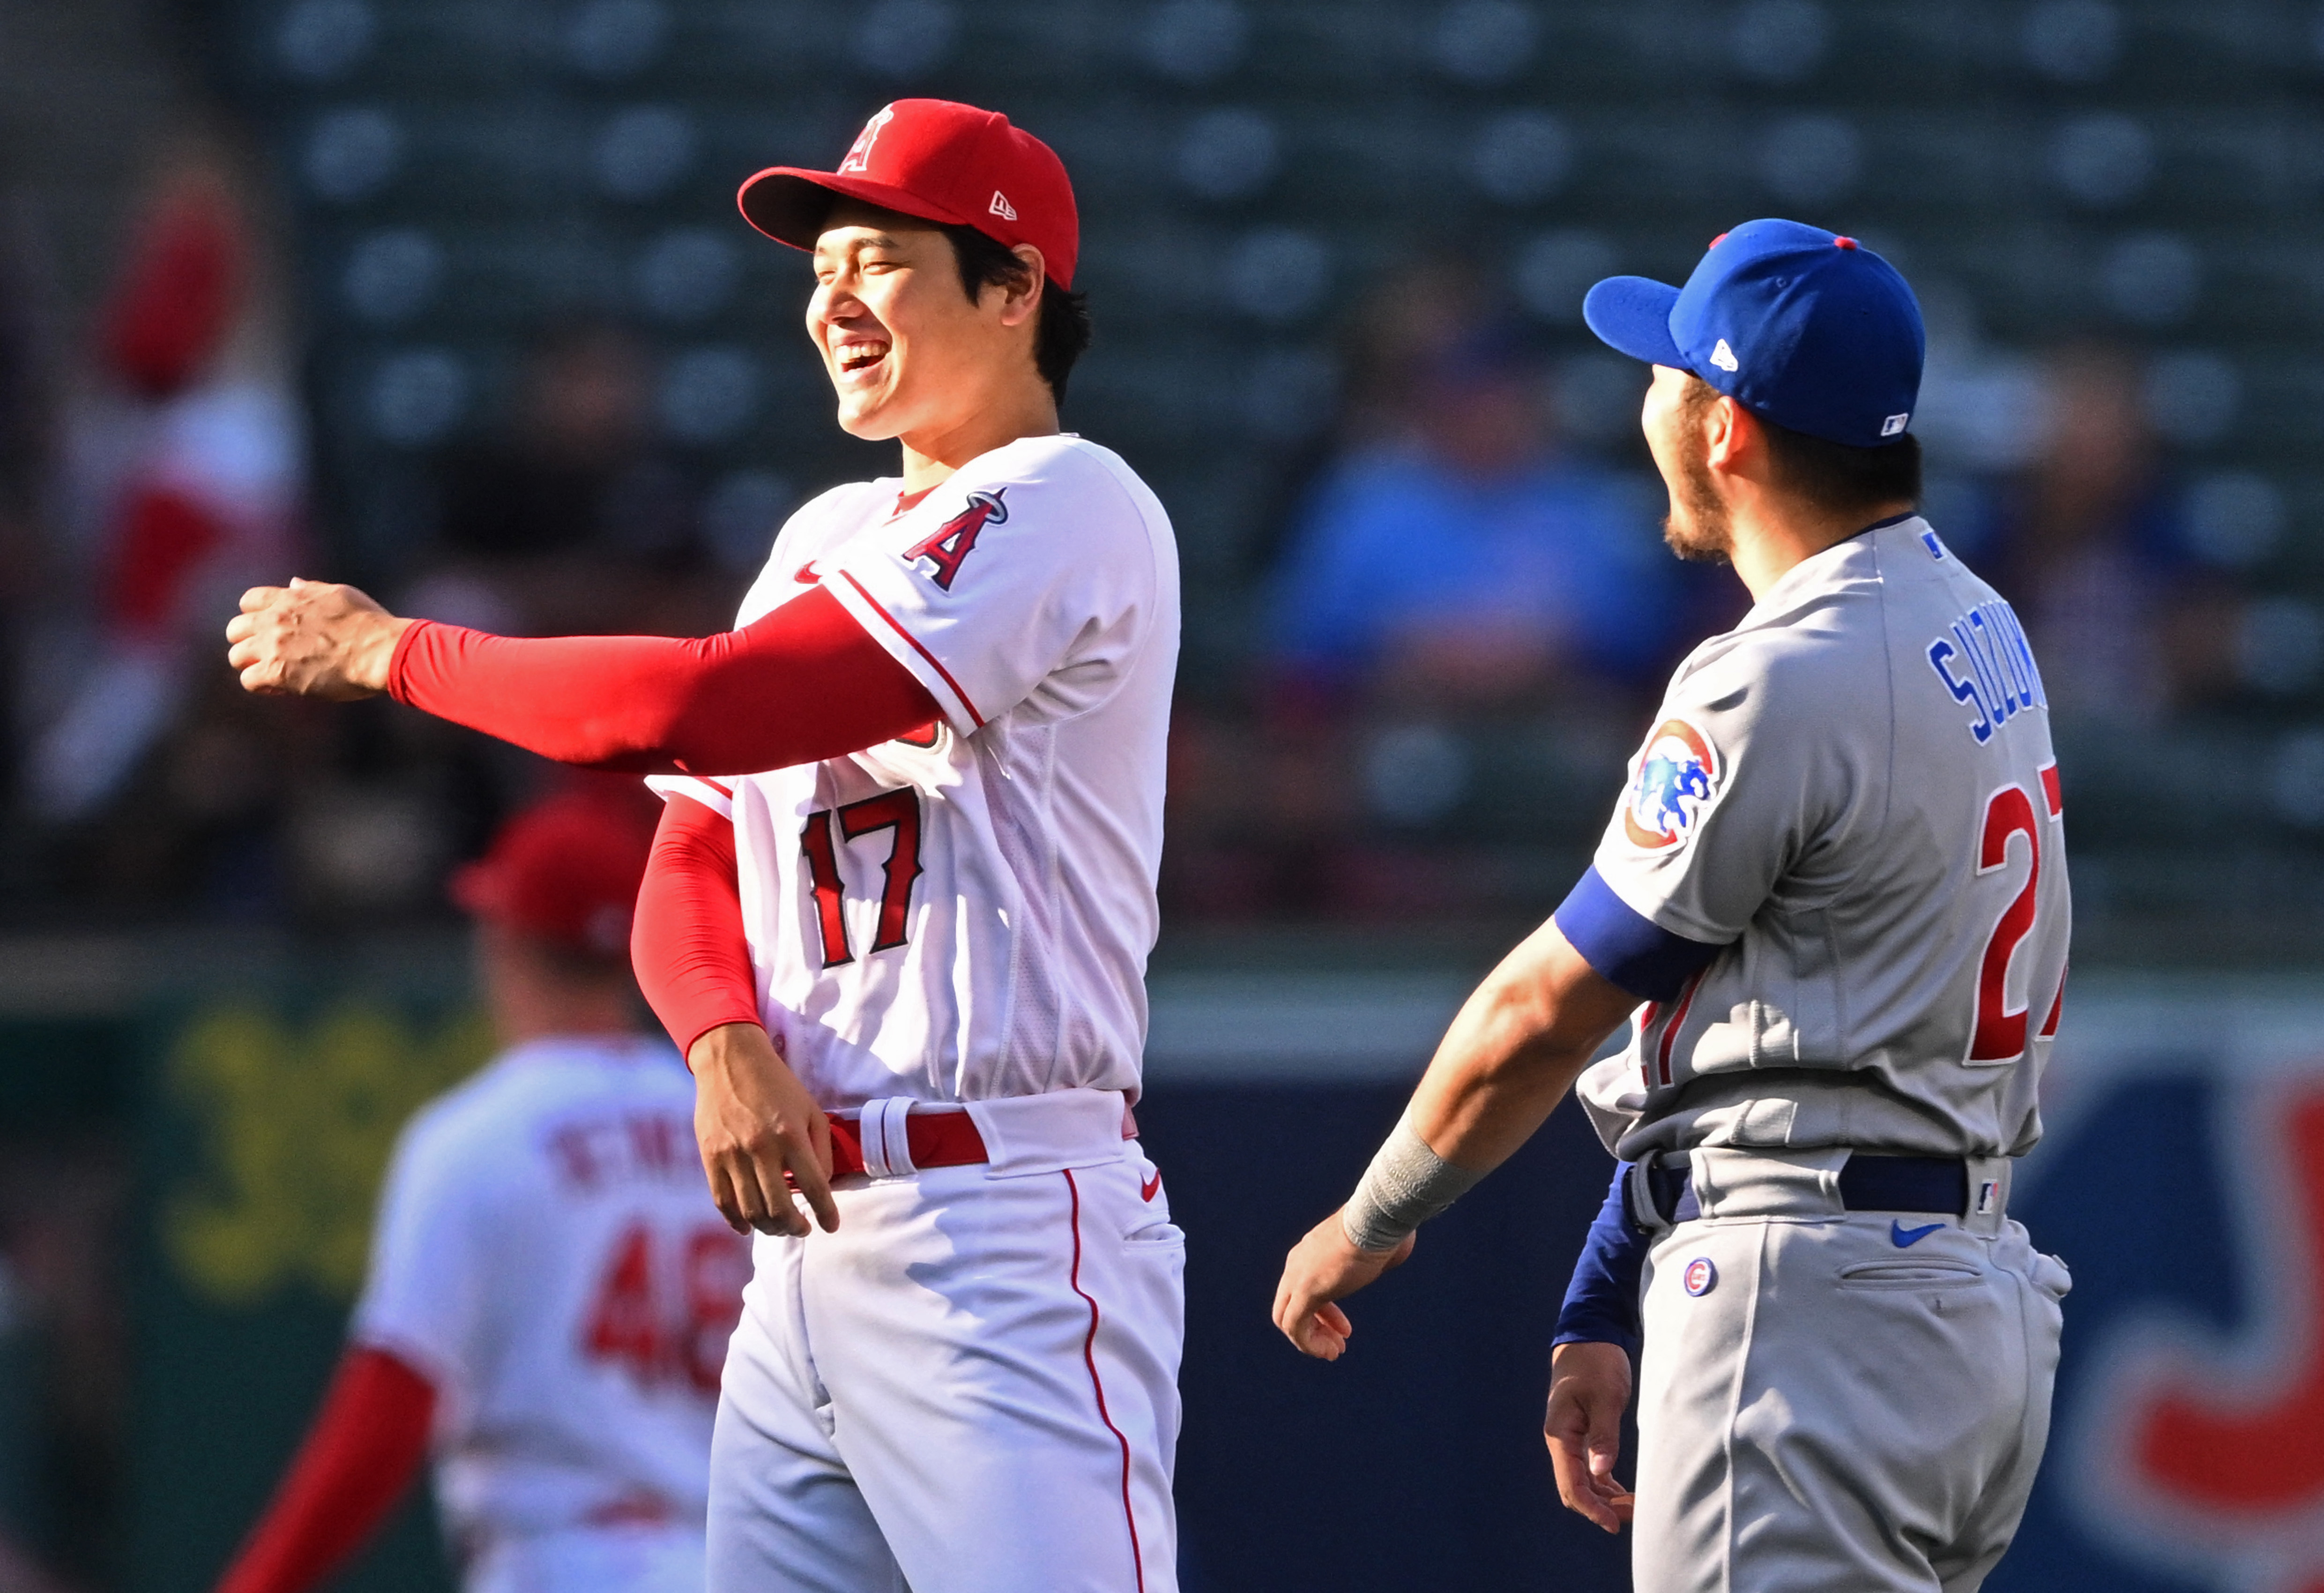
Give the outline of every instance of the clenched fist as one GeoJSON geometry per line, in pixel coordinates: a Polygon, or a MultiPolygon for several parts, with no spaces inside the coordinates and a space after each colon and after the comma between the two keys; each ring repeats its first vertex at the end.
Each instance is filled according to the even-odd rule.
{"type": "Polygon", "coordinates": [[[238,671],[243,687],[254,692],[318,697],[331,700],[352,700],[386,690],[396,644],[412,621],[391,616],[364,593],[350,586],[293,579],[287,588],[258,587],[244,593],[239,613],[227,625],[228,663],[238,671]]]}

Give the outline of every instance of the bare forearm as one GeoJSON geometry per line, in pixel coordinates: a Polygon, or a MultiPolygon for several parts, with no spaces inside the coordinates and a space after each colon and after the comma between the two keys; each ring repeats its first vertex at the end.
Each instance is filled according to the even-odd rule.
{"type": "Polygon", "coordinates": [[[1628,1016],[1636,1001],[1597,978],[1553,923],[1545,924],[1511,952],[1471,996],[1455,1017],[1416,1092],[1408,1115],[1413,1126],[1438,1156],[1464,1168],[1485,1172],[1503,1162],[1538,1129],[1609,1034],[1628,1016]]]}
{"type": "Polygon", "coordinates": [[[1277,1325],[1304,1354],[1333,1360],[1346,1348],[1351,1324],[1336,1303],[1413,1253],[1416,1227],[1443,1209],[1534,1134],[1605,1038],[1637,1002],[1602,977],[1569,944],[1553,921],[1526,939],[1480,986],[1452,1023],[1407,1111],[1363,1175],[1347,1205],[1310,1231],[1287,1257],[1273,1314],[1277,1325]]]}

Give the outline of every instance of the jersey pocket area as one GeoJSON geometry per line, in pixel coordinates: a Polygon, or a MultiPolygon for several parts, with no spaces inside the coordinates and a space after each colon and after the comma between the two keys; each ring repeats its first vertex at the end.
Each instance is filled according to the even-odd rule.
{"type": "Polygon", "coordinates": [[[1912,1290],[1937,1286],[1956,1287],[1984,1283],[1986,1274],[1975,1265],[1935,1257],[1861,1262],[1840,1269],[1836,1281],[1841,1288],[1861,1290],[1912,1290]]]}
{"type": "Polygon", "coordinates": [[[1123,1236],[1121,1243],[1126,1254],[1136,1255],[1184,1250],[1187,1239],[1185,1231],[1170,1221],[1162,1220],[1134,1228],[1123,1236]]]}

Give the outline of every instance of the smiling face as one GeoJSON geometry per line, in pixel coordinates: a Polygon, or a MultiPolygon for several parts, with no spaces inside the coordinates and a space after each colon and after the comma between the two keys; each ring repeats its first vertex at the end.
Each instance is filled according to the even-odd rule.
{"type": "Polygon", "coordinates": [[[807,305],[805,326],[823,358],[838,399],[838,422],[851,436],[872,440],[945,435],[962,429],[991,403],[997,384],[1019,384],[1031,371],[1031,320],[1038,308],[1038,255],[1029,293],[1018,293],[992,285],[973,301],[965,293],[952,242],[938,227],[846,199],[832,208],[812,253],[817,285],[807,305]]]}

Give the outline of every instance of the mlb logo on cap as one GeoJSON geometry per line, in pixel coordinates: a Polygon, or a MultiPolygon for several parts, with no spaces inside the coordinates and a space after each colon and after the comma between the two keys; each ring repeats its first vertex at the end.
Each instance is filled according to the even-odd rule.
{"type": "Polygon", "coordinates": [[[1916,299],[1895,267],[1852,238],[1785,219],[1748,221],[1717,238],[1682,289],[1639,276],[1613,277],[1596,283],[1583,301],[1586,324],[1611,347],[1646,362],[1691,372],[1741,405],[1788,430],[1852,447],[1877,447],[1906,433],[1917,401],[1926,340],[1916,299]]]}

